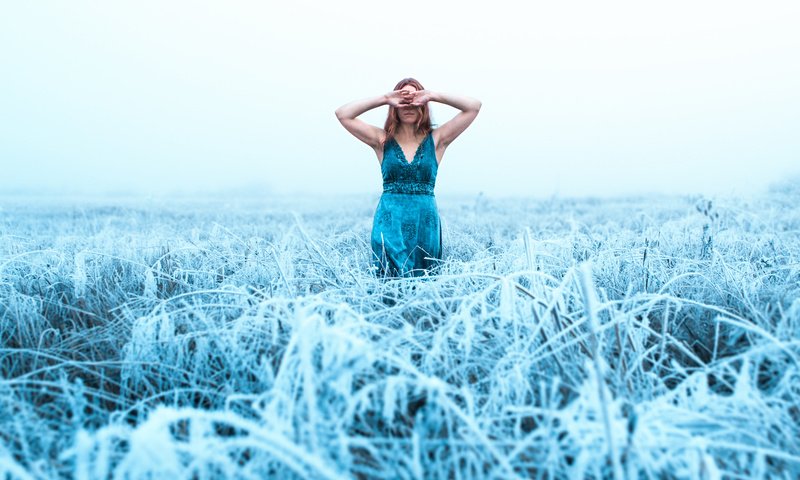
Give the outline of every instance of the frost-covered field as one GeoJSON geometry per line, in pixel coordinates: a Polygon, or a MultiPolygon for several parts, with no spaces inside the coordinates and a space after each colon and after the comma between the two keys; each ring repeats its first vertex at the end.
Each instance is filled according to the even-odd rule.
{"type": "Polygon", "coordinates": [[[612,200],[437,199],[443,221],[446,263],[438,277],[381,282],[370,276],[368,237],[377,196],[312,199],[280,198],[162,202],[151,200],[63,201],[4,198],[0,208],[0,478],[498,478],[799,478],[800,465],[800,190],[784,187],[754,199],[665,197],[612,200]]]}

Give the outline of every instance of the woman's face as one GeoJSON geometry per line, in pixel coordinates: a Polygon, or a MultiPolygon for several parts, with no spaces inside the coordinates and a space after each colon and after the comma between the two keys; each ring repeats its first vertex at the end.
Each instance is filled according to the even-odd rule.
{"type": "MultiPolygon", "coordinates": [[[[397,108],[398,117],[401,123],[415,124],[418,120],[422,113],[420,107],[408,106],[401,106],[397,108]]],[[[407,85],[403,87],[402,86],[401,90],[412,92],[418,91],[415,87],[411,85],[407,85]]]]}

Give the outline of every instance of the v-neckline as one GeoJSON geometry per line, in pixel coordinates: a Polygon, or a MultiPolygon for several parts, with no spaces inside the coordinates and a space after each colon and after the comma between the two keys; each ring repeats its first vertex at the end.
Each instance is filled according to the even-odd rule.
{"type": "Polygon", "coordinates": [[[426,141],[429,134],[426,134],[416,149],[413,157],[411,161],[409,162],[405,152],[402,147],[396,139],[396,138],[392,137],[392,139],[396,145],[402,157],[400,160],[406,165],[411,165],[415,162],[419,155],[422,148],[426,141]]]}

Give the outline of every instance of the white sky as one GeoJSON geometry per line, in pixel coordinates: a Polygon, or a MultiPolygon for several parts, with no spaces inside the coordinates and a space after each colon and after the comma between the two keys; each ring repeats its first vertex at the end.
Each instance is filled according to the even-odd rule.
{"type": "MultiPolygon", "coordinates": [[[[720,193],[752,191],[800,168],[800,1],[526,2],[226,1],[75,1],[6,2],[0,9],[0,191],[161,193],[231,189],[271,192],[380,193],[380,168],[372,150],[347,133],[335,119],[334,110],[347,101],[387,93],[403,76],[417,77],[427,89],[478,97],[484,105],[476,121],[447,151],[437,179],[437,194],[608,195],[645,192],[720,193]]],[[[434,120],[441,124],[457,112],[440,104],[432,104],[434,120]]],[[[386,107],[361,117],[382,127],[386,107]]]]}

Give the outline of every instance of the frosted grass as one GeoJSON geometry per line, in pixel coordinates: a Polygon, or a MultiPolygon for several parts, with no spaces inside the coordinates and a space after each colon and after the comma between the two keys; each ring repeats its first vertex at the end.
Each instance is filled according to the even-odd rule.
{"type": "Polygon", "coordinates": [[[304,205],[286,197],[269,199],[92,202],[85,199],[66,204],[5,199],[0,214],[0,478],[697,478],[794,478],[800,475],[798,337],[800,330],[800,213],[794,206],[800,193],[788,185],[754,199],[646,198],[602,200],[439,199],[447,256],[437,277],[380,282],[369,274],[368,234],[375,201],[369,198],[308,199],[304,205]]]}

